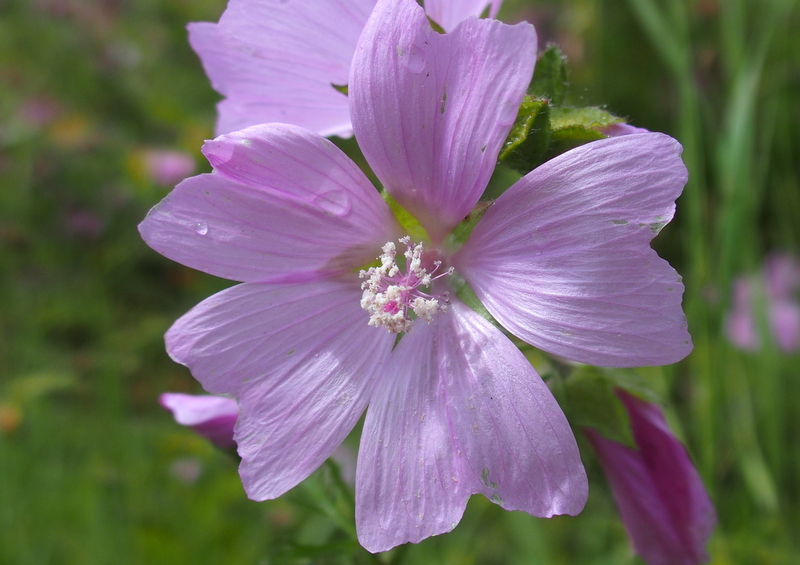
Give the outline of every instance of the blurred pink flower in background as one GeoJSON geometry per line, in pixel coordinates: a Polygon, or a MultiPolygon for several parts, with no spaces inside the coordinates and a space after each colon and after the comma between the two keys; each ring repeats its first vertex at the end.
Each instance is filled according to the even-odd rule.
{"type": "Polygon", "coordinates": [[[37,128],[42,128],[48,125],[60,115],[63,111],[59,103],[49,97],[43,96],[27,98],[20,106],[17,111],[17,117],[30,126],[37,128]]]}
{"type": "Polygon", "coordinates": [[[230,448],[236,445],[233,439],[233,434],[239,411],[236,401],[226,397],[207,395],[193,395],[178,393],[164,393],[159,397],[159,401],[162,406],[172,412],[177,423],[190,427],[196,432],[211,441],[220,448],[230,448]]]}
{"type": "Polygon", "coordinates": [[[800,301],[797,296],[800,291],[800,264],[794,256],[782,253],[772,253],[766,259],[761,271],[753,276],[736,278],[733,283],[732,309],[728,313],[725,319],[725,333],[731,342],[742,349],[754,351],[762,346],[761,319],[766,320],[764,326],[780,349],[787,353],[800,349],[800,301]]]}
{"type": "Polygon", "coordinates": [[[67,214],[64,220],[65,228],[66,232],[73,235],[89,240],[94,239],[101,235],[105,228],[105,224],[102,218],[97,214],[89,210],[81,209],[77,209],[67,214]]]}
{"type": "Polygon", "coordinates": [[[653,403],[647,402],[619,388],[615,391],[628,412],[636,449],[604,437],[591,427],[584,430],[595,450],[610,486],[623,522],[631,540],[635,552],[649,565],[695,565],[709,561],[706,546],[716,523],[716,513],[704,485],[685,448],[670,430],[659,407],[653,403]]]}
{"type": "Polygon", "coordinates": [[[176,184],[192,174],[195,170],[195,162],[192,155],[182,151],[167,149],[150,149],[144,151],[142,155],[145,173],[150,179],[159,184],[167,186],[176,184]]]}

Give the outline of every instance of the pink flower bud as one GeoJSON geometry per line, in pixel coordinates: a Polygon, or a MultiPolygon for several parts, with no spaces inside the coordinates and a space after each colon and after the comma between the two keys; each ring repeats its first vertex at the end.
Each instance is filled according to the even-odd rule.
{"type": "Polygon", "coordinates": [[[636,449],[606,438],[593,429],[587,428],[585,432],[596,452],[611,488],[619,511],[636,553],[649,565],[695,565],[707,562],[709,558],[705,548],[716,522],[716,514],[707,492],[685,448],[670,430],[659,407],[617,388],[617,393],[629,414],[636,449]]]}
{"type": "Polygon", "coordinates": [[[235,400],[226,397],[206,395],[192,395],[177,393],[165,393],[160,396],[159,401],[162,406],[172,412],[177,423],[190,427],[196,432],[213,442],[217,447],[224,448],[235,447],[233,436],[235,424],[238,417],[238,408],[235,400]]]}

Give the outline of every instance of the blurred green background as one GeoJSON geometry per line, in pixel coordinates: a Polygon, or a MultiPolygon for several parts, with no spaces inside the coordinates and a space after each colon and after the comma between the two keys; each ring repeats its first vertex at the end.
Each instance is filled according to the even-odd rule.
{"type": "MultiPolygon", "coordinates": [[[[174,264],[144,246],[135,226],[182,176],[209,170],[198,149],[212,134],[216,96],[187,42],[185,24],[191,21],[216,21],[224,8],[224,0],[0,0],[0,564],[322,563],[637,564],[591,450],[581,444],[591,483],[591,496],[583,515],[542,520],[502,511],[481,497],[473,497],[461,525],[451,534],[371,557],[352,540],[352,501],[329,465],[278,501],[248,502],[239,483],[235,460],[178,425],[156,403],[164,391],[201,392],[186,370],[167,359],[162,336],[172,321],[202,299],[230,284],[174,264]]],[[[800,14],[795,0],[506,0],[500,19],[535,23],[542,43],[556,41],[570,58],[572,99],[575,104],[603,104],[635,125],[671,134],[683,142],[691,177],[674,220],[653,244],[685,277],[685,306],[696,349],[682,364],[652,371],[653,385],[665,397],[670,423],[686,443],[717,506],[720,523],[709,546],[713,564],[800,564],[800,355],[782,353],[766,339],[760,352],[739,352],[721,333],[733,277],[757,271],[769,250],[800,251],[800,51],[800,14]]]]}

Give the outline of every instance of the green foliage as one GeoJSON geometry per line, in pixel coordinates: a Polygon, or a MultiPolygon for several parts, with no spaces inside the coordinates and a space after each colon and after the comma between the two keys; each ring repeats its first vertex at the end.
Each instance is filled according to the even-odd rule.
{"type": "Polygon", "coordinates": [[[625,121],[601,108],[593,106],[574,107],[565,105],[568,85],[567,78],[567,58],[556,45],[550,45],[539,57],[533,79],[518,111],[517,118],[497,159],[504,165],[524,174],[529,172],[544,162],[562,153],[589,142],[605,138],[602,129],[607,126],[625,121]]]}
{"type": "Polygon", "coordinates": [[[658,396],[644,378],[633,370],[617,369],[607,369],[589,366],[580,366],[569,374],[565,381],[562,394],[559,400],[573,426],[594,428],[606,437],[634,448],[635,446],[626,409],[614,392],[615,389],[623,389],[650,402],[658,402],[658,396]]]}
{"type": "Polygon", "coordinates": [[[551,144],[550,105],[547,99],[526,95],[520,108],[517,117],[509,135],[499,155],[498,160],[511,167],[523,173],[528,172],[543,162],[546,153],[551,144]]]}
{"type": "Polygon", "coordinates": [[[550,44],[538,58],[533,78],[528,89],[528,94],[534,97],[546,99],[550,104],[558,106],[565,104],[568,85],[568,77],[567,58],[556,44],[550,44]]]}

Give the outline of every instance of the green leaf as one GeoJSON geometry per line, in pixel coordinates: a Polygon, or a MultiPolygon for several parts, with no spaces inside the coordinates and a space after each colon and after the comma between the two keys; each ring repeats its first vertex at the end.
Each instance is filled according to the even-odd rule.
{"type": "Polygon", "coordinates": [[[526,95],[519,109],[516,120],[505,143],[499,155],[498,160],[524,174],[530,171],[543,162],[543,158],[549,147],[551,131],[549,115],[550,105],[547,99],[526,95]]]}
{"type": "Polygon", "coordinates": [[[593,427],[605,437],[634,448],[634,442],[628,415],[623,405],[613,392],[614,384],[601,369],[595,367],[587,366],[577,370],[565,381],[565,400],[562,404],[571,423],[581,427],[593,427]]]}
{"type": "Polygon", "coordinates": [[[42,396],[71,388],[78,382],[75,377],[71,372],[43,371],[26,375],[15,379],[6,384],[2,391],[2,396],[6,397],[15,403],[23,403],[34,400],[42,396]]]}
{"type": "Polygon", "coordinates": [[[621,388],[650,402],[658,402],[658,397],[642,376],[632,369],[607,369],[590,366],[581,366],[566,379],[563,405],[569,419],[575,425],[594,428],[604,436],[630,447],[635,447],[628,414],[623,404],[614,392],[614,388],[621,388]]]}
{"type": "Polygon", "coordinates": [[[533,79],[528,89],[528,94],[541,98],[547,99],[551,104],[560,105],[564,103],[568,84],[567,77],[567,58],[557,45],[550,44],[538,59],[533,79]]]}

